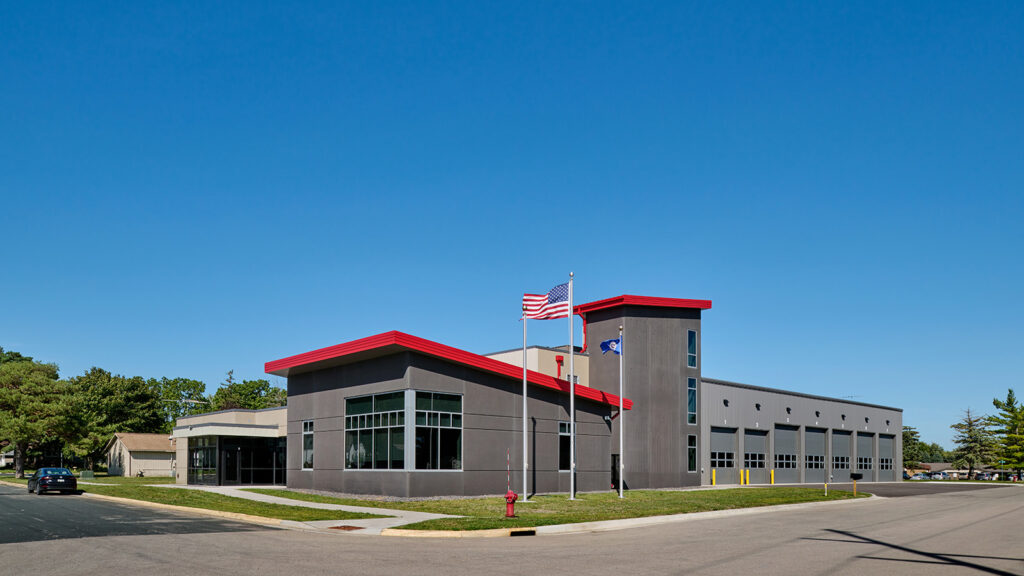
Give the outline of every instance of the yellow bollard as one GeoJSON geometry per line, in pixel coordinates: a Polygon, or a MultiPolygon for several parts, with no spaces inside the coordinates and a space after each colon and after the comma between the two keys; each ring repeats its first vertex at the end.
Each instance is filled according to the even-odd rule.
{"type": "Polygon", "coordinates": [[[750,471],[748,468],[746,471],[746,484],[749,485],[750,483],[750,471]]]}
{"type": "Polygon", "coordinates": [[[853,495],[856,496],[857,494],[857,485],[856,480],[853,480],[853,495]]]}
{"type": "Polygon", "coordinates": [[[712,469],[711,484],[712,486],[716,485],[716,470],[714,469],[712,469]]]}
{"type": "Polygon", "coordinates": [[[770,472],[770,482],[773,486],[775,484],[775,480],[774,475],[775,477],[774,470],[773,468],[770,472]]]}

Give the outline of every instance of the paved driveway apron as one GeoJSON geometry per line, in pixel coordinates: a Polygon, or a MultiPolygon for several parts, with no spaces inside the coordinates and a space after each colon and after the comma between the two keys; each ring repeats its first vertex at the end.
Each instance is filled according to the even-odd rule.
{"type": "Polygon", "coordinates": [[[28,493],[26,488],[0,485],[0,544],[93,537],[113,536],[263,531],[276,529],[251,524],[126,505],[74,495],[48,494],[42,496],[28,493]]]}

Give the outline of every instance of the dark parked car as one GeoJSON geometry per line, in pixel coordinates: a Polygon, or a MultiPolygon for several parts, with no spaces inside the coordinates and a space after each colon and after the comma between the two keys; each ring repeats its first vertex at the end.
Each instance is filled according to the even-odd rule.
{"type": "Polygon", "coordinates": [[[77,493],[77,481],[73,474],[66,468],[40,468],[28,479],[28,491],[41,495],[48,491],[57,491],[65,493],[77,493]]]}

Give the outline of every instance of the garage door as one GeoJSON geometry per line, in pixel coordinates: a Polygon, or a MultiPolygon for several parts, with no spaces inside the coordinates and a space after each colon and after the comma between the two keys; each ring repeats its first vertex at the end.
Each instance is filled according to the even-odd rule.
{"type": "Polygon", "coordinates": [[[775,472],[775,483],[796,483],[800,482],[799,473],[799,428],[794,426],[775,425],[774,448],[775,452],[773,464],[775,472]]]}
{"type": "Polygon", "coordinates": [[[826,429],[807,428],[805,431],[805,443],[806,447],[805,464],[805,472],[804,481],[810,483],[824,483],[826,479],[826,429]]]}
{"type": "Polygon", "coordinates": [[[749,482],[752,484],[766,484],[769,480],[767,464],[767,441],[768,435],[767,431],[757,430],[745,430],[744,437],[744,461],[743,468],[749,471],[749,482]]]}
{"type": "Polygon", "coordinates": [[[717,484],[738,484],[736,461],[737,429],[712,427],[710,441],[710,465],[715,474],[717,484]]]}
{"type": "Polygon", "coordinates": [[[861,433],[857,432],[857,471],[863,475],[862,481],[874,481],[874,434],[861,433]]]}
{"type": "Polygon", "coordinates": [[[851,456],[851,431],[832,430],[832,449],[831,474],[833,482],[847,482],[850,480],[851,456]]]}
{"type": "Polygon", "coordinates": [[[879,450],[878,459],[879,469],[878,471],[879,481],[896,481],[894,466],[895,457],[894,459],[895,437],[892,435],[879,435],[879,450]]]}

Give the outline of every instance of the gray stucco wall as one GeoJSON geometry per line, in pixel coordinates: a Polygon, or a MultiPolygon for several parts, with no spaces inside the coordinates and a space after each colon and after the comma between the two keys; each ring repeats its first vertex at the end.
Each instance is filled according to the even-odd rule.
{"type": "MultiPolygon", "coordinates": [[[[587,335],[589,354],[590,386],[614,394],[619,394],[619,357],[609,353],[602,356],[599,346],[601,341],[618,337],[618,326],[624,326],[624,350],[625,396],[634,402],[633,408],[625,413],[625,485],[630,488],[655,488],[700,485],[700,474],[687,472],[686,436],[699,434],[700,378],[700,309],[688,309],[624,306],[587,313],[587,335]],[[696,378],[698,383],[698,423],[691,425],[687,423],[687,377],[696,378]],[[697,368],[687,368],[687,333],[695,330],[697,339],[697,368]]],[[[618,439],[620,419],[616,419],[612,431],[611,452],[618,455],[618,439]]],[[[706,455],[707,447],[700,447],[698,459],[706,455]]]]}
{"type": "MultiPolygon", "coordinates": [[[[864,481],[879,481],[879,457],[878,442],[880,435],[890,436],[894,472],[902,469],[902,412],[897,409],[786,392],[709,379],[704,379],[701,385],[702,412],[701,464],[703,482],[710,484],[710,460],[707,455],[711,447],[710,427],[737,428],[737,454],[742,455],[745,451],[742,431],[747,429],[769,431],[769,445],[774,445],[776,425],[796,426],[802,440],[798,442],[797,472],[776,473],[776,482],[795,477],[804,482],[816,482],[832,476],[835,482],[848,481],[850,471],[857,472],[857,455],[872,457],[872,469],[864,471],[864,481]],[[806,468],[806,454],[819,454],[824,447],[825,465],[824,473],[806,468]],[[850,456],[850,470],[833,469],[833,456],[850,456]],[[825,430],[824,435],[818,433],[819,428],[825,430]]],[[[750,480],[753,484],[756,473],[752,471],[750,480]]],[[[893,474],[892,479],[899,479],[901,475],[893,474]]],[[[720,471],[718,483],[723,484],[720,471]]],[[[736,465],[743,464],[740,456],[736,465]]]]}
{"type": "MultiPolygon", "coordinates": [[[[289,377],[288,452],[288,487],[355,493],[406,496],[504,494],[507,484],[507,453],[512,459],[512,490],[522,491],[522,382],[412,352],[401,353],[289,377]],[[463,395],[462,471],[415,470],[414,442],[405,441],[405,470],[345,470],[345,398],[407,389],[463,395]],[[302,421],[314,420],[314,470],[301,470],[302,421]]],[[[558,422],[568,422],[568,395],[530,384],[528,392],[529,490],[533,493],[569,491],[569,473],[558,471],[558,422]]],[[[578,491],[609,490],[611,480],[609,449],[610,427],[603,418],[611,413],[610,408],[588,400],[577,399],[577,419],[578,491]]],[[[405,421],[413,422],[411,413],[405,421]]]]}

